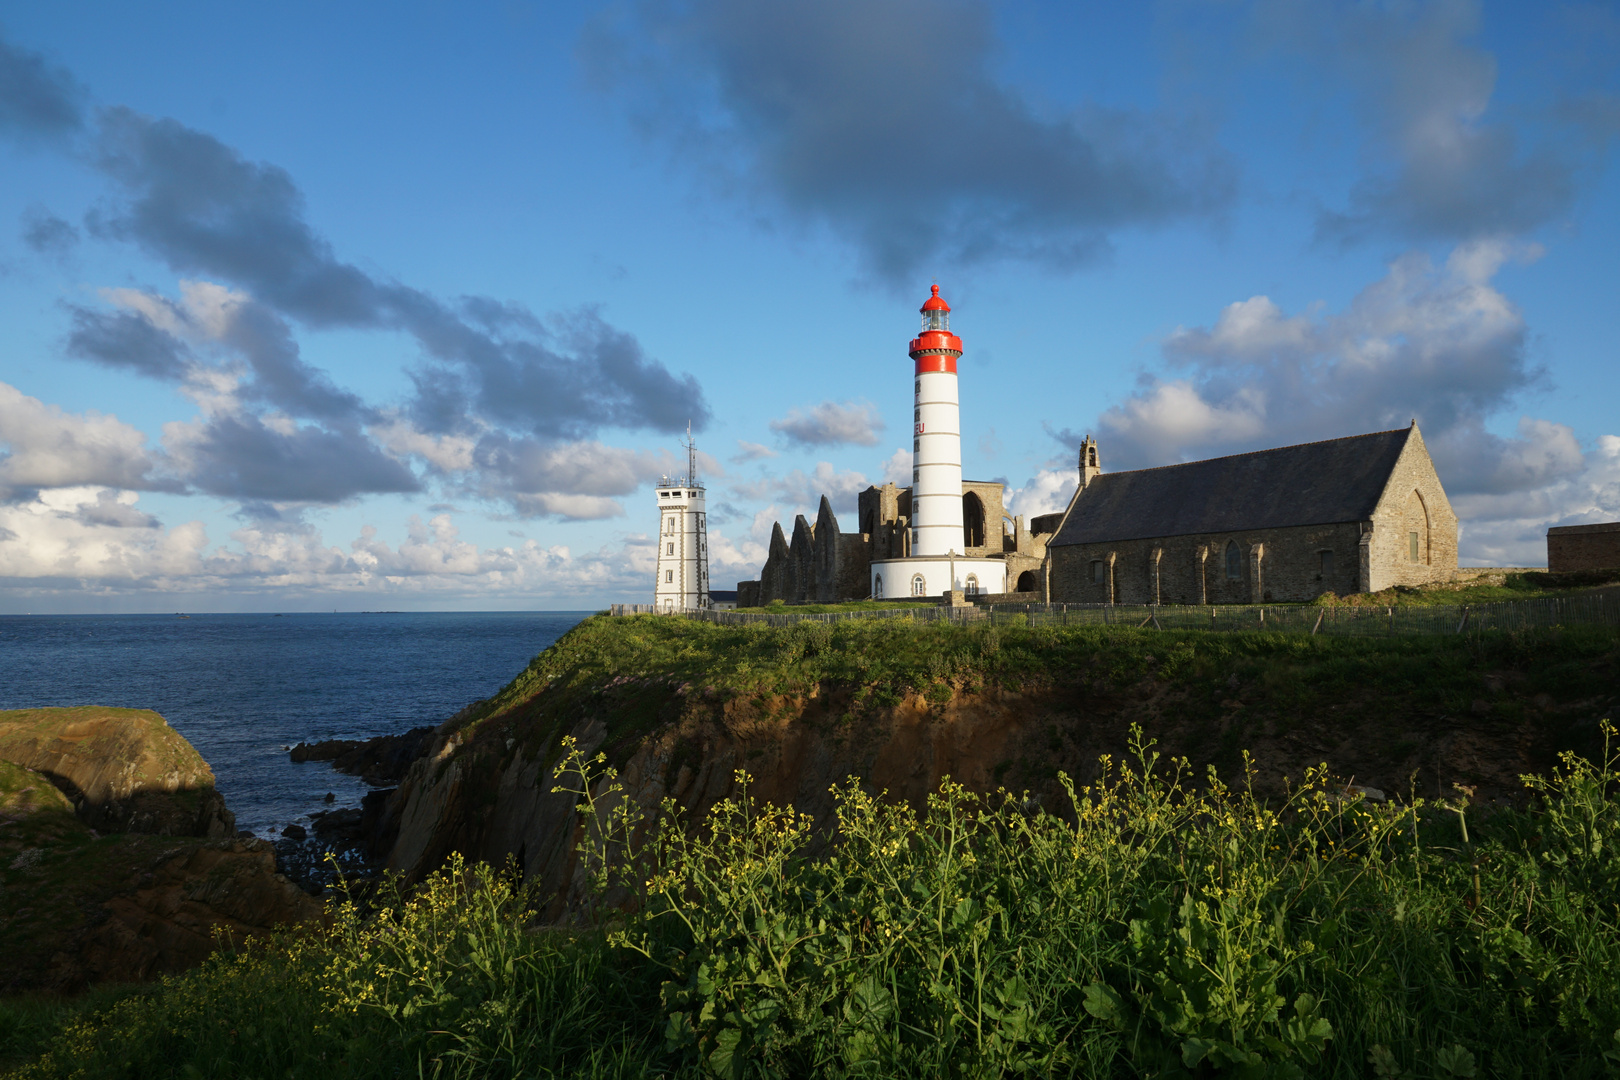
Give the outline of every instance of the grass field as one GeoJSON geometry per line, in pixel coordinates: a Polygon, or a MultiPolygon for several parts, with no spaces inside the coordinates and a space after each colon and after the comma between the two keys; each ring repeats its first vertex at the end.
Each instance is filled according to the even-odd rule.
{"type": "MultiPolygon", "coordinates": [[[[566,928],[535,926],[532,896],[507,875],[454,862],[410,894],[342,911],[332,931],[220,956],[187,976],[62,1003],[33,998],[0,1002],[0,1055],[19,1077],[865,1076],[1602,1077],[1620,1068],[1620,796],[1614,763],[1567,755],[1521,809],[1485,809],[1460,788],[1439,799],[1368,803],[1314,772],[1282,798],[1255,798],[1241,775],[1205,774],[1142,745],[1050,813],[1009,792],[980,796],[946,785],[923,810],[884,804],[851,785],[838,790],[838,844],[823,850],[801,817],[739,797],[718,805],[701,824],[669,819],[632,858],[627,840],[643,825],[615,794],[605,762],[564,757],[556,783],[588,795],[594,903],[584,921],[566,928]]],[[[1522,670],[1530,692],[1613,693],[1614,634],[1565,632],[1404,641],[860,623],[767,630],[646,617],[588,620],[540,658],[481,713],[487,719],[543,693],[587,704],[594,689],[626,678],[677,680],[736,695],[840,681],[876,695],[908,687],[1084,678],[1126,684],[1145,675],[1195,691],[1236,674],[1301,715],[1355,688],[1392,699],[1467,700],[1484,672],[1522,670]]]]}

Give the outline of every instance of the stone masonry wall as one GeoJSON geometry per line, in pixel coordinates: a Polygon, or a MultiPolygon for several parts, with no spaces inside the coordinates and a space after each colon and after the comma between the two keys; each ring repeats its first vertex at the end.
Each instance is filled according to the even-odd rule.
{"type": "Polygon", "coordinates": [[[1458,523],[1418,431],[1414,429],[1390,476],[1384,494],[1373,513],[1361,591],[1375,592],[1397,585],[1420,585],[1450,580],[1457,569],[1458,523]],[[1411,534],[1417,533],[1417,559],[1412,558],[1411,534]]]}
{"type": "Polygon", "coordinates": [[[1620,522],[1549,528],[1547,538],[1548,570],[1555,572],[1603,569],[1620,567],[1620,522]]]}
{"type": "Polygon", "coordinates": [[[1329,590],[1341,595],[1360,591],[1360,528],[1357,523],[1349,523],[1055,547],[1050,550],[1052,601],[1058,603],[1098,603],[1237,604],[1310,600],[1329,590]],[[1227,575],[1227,545],[1237,547],[1236,578],[1227,575]],[[1092,561],[1101,562],[1102,582],[1092,582],[1092,561]],[[1331,553],[1331,567],[1323,572],[1322,552],[1331,553]]]}

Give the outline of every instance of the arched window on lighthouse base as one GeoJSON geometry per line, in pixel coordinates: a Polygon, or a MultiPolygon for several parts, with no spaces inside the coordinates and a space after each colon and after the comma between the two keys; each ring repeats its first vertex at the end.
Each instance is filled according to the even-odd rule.
{"type": "Polygon", "coordinates": [[[911,583],[912,587],[912,595],[918,597],[926,596],[926,585],[923,576],[919,574],[914,576],[911,583]]]}

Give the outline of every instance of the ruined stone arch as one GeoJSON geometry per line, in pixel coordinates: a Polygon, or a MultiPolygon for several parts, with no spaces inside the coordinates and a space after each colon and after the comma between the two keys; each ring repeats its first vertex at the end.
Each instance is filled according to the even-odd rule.
{"type": "Polygon", "coordinates": [[[1017,577],[1016,588],[1016,592],[1033,592],[1037,590],[1037,584],[1035,571],[1030,570],[1025,570],[1017,577]]]}
{"type": "Polygon", "coordinates": [[[985,542],[985,512],[983,503],[977,493],[969,491],[963,495],[963,512],[964,544],[966,548],[984,547],[985,542]]]}

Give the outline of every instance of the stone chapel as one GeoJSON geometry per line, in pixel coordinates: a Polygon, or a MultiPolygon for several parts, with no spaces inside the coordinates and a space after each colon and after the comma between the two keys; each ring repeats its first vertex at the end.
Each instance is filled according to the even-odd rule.
{"type": "Polygon", "coordinates": [[[1096,442],[1088,438],[1081,448],[1079,486],[1047,544],[1047,591],[1056,603],[1221,604],[1311,600],[1328,591],[1341,595],[1449,580],[1457,569],[1458,523],[1414,420],[1411,427],[1134,471],[1106,473],[1100,469],[1096,442]]]}

